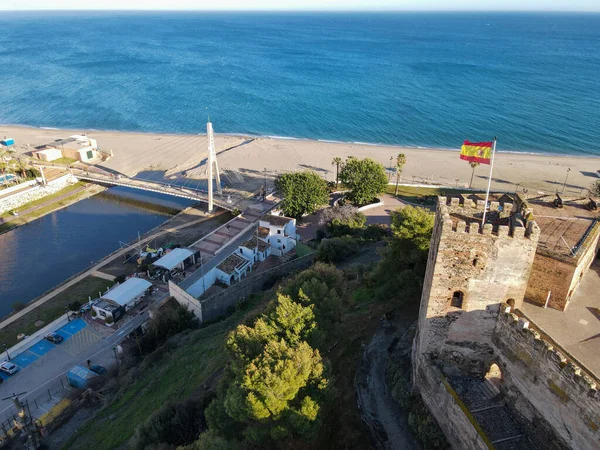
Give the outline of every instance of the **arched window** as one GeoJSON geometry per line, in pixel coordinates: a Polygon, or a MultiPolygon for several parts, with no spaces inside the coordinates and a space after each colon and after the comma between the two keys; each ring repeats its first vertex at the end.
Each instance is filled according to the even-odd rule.
{"type": "Polygon", "coordinates": [[[513,298],[509,298],[507,301],[507,304],[511,307],[511,311],[514,310],[515,306],[515,300],[513,298]]]}
{"type": "Polygon", "coordinates": [[[462,308],[463,300],[464,295],[462,291],[455,291],[453,294],[451,301],[451,306],[454,307],[458,308],[462,308]]]}
{"type": "Polygon", "coordinates": [[[478,258],[474,258],[472,262],[472,264],[475,268],[477,266],[478,262],[478,258]]]}

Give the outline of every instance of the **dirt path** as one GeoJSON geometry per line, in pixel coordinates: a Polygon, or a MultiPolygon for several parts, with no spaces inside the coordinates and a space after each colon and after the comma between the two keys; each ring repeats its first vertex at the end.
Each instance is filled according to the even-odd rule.
{"type": "Polygon", "coordinates": [[[395,313],[395,320],[387,320],[383,317],[375,335],[365,349],[360,366],[357,371],[355,382],[358,404],[361,412],[361,416],[370,429],[373,438],[378,448],[387,450],[398,449],[406,450],[419,449],[420,446],[414,437],[408,426],[407,415],[393,399],[386,383],[386,370],[388,363],[388,349],[396,337],[402,334],[414,320],[414,312],[404,310],[395,313]]]}

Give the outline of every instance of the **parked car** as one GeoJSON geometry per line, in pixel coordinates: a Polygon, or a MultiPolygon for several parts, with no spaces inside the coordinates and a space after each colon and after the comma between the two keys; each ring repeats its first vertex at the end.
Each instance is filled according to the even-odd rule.
{"type": "Polygon", "coordinates": [[[89,370],[99,375],[101,375],[105,373],[106,372],[106,368],[104,366],[96,365],[91,365],[89,368],[89,370]]]}
{"type": "Polygon", "coordinates": [[[45,339],[50,342],[54,344],[58,344],[62,342],[63,341],[63,337],[56,333],[49,333],[49,334],[45,336],[45,339]]]}
{"type": "Polygon", "coordinates": [[[10,362],[6,361],[1,363],[0,364],[0,370],[11,375],[17,372],[18,371],[18,367],[14,364],[10,362]]]}

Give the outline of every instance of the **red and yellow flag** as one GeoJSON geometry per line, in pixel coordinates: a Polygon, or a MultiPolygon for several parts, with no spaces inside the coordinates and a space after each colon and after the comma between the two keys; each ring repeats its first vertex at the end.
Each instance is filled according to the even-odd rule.
{"type": "Polygon", "coordinates": [[[471,162],[475,162],[483,164],[490,164],[490,159],[492,154],[493,142],[485,142],[473,143],[465,140],[461,150],[460,158],[467,161],[471,162]]]}

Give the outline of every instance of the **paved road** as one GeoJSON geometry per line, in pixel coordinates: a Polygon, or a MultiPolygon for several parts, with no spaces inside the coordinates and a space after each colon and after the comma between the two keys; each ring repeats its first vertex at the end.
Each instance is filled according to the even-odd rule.
{"type": "MultiPolygon", "coordinates": [[[[30,350],[40,356],[9,379],[0,384],[0,400],[22,392],[28,392],[19,399],[29,401],[32,414],[37,417],[43,415],[52,404],[58,402],[60,393],[65,394],[69,391],[65,375],[67,371],[77,364],[84,364],[89,359],[95,364],[110,366],[116,363],[113,348],[144,321],[148,318],[147,309],[133,318],[119,330],[104,339],[89,325],[82,329],[60,344],[54,346],[44,343],[30,350]],[[62,390],[61,379],[66,388],[62,390]]],[[[0,403],[0,421],[8,420],[15,410],[11,400],[5,400],[0,403]]],[[[156,301],[161,301],[166,295],[156,301]]]]}

